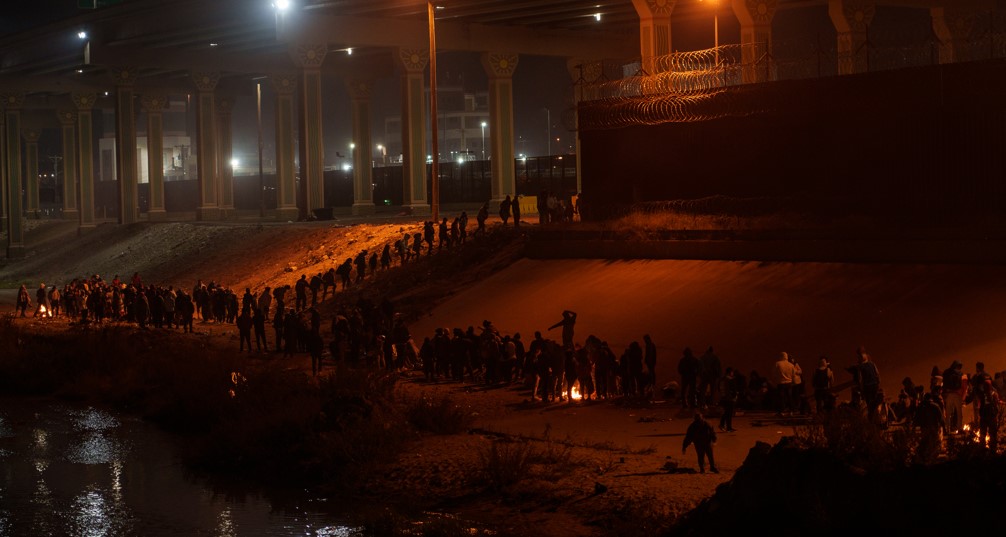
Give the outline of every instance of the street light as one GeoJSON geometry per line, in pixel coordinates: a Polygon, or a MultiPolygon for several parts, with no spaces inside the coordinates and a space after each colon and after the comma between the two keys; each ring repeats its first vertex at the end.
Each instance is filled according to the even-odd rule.
{"type": "Polygon", "coordinates": [[[699,0],[702,1],[707,1],[714,5],[714,37],[715,59],[717,65],[719,65],[719,53],[718,46],[719,48],[718,15],[718,0],[699,0]]]}
{"type": "Polygon", "coordinates": [[[482,160],[485,161],[485,130],[487,126],[487,122],[482,120],[481,124],[482,136],[482,160]]]}
{"type": "Polygon", "coordinates": [[[439,158],[437,114],[436,45],[435,18],[435,12],[437,8],[432,1],[427,1],[430,60],[430,106],[432,158],[431,171],[431,206],[432,218],[434,222],[439,221],[439,158]]]}
{"type": "Polygon", "coordinates": [[[386,148],[385,146],[381,144],[377,144],[376,149],[381,153],[382,157],[382,166],[386,166],[386,148]]]}
{"type": "Polygon", "coordinates": [[[546,140],[548,145],[547,147],[546,156],[550,156],[552,154],[551,145],[551,129],[550,110],[549,108],[545,108],[547,119],[546,140]]]}

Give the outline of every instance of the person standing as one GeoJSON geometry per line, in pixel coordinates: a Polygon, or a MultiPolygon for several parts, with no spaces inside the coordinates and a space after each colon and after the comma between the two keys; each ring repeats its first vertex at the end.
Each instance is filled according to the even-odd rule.
{"type": "Polygon", "coordinates": [[[467,236],[467,232],[468,216],[465,210],[461,214],[458,218],[460,243],[463,244],[466,242],[467,236]]]}
{"type": "Polygon", "coordinates": [[[31,305],[30,296],[25,285],[22,284],[19,289],[16,301],[16,310],[20,312],[20,317],[26,317],[26,309],[31,305]]]}
{"type": "Polygon", "coordinates": [[[257,303],[258,309],[262,312],[265,321],[269,321],[269,315],[272,299],[271,288],[267,285],[261,294],[258,298],[257,303]]]}
{"type": "Polygon", "coordinates": [[[519,229],[520,227],[521,210],[520,207],[520,194],[515,194],[514,198],[511,204],[511,211],[513,216],[515,229],[519,229]]]}
{"type": "Polygon", "coordinates": [[[883,401],[880,392],[880,384],[881,380],[878,368],[864,348],[861,346],[856,350],[859,357],[859,378],[860,388],[864,402],[867,406],[868,417],[872,423],[879,423],[878,409],[883,401]]]}
{"type": "Polygon", "coordinates": [[[788,416],[792,411],[792,400],[791,400],[793,381],[795,369],[786,352],[780,352],[779,357],[774,366],[774,381],[776,386],[777,404],[777,416],[788,416]]]}
{"type": "Polygon", "coordinates": [[[272,321],[275,337],[275,352],[280,353],[283,349],[282,345],[283,341],[283,335],[285,327],[285,311],[280,302],[277,306],[275,314],[272,321]]]}
{"type": "Polygon", "coordinates": [[[48,294],[44,283],[41,283],[39,288],[36,292],[36,297],[37,305],[33,317],[38,317],[41,313],[42,317],[51,316],[50,305],[48,298],[48,294]]]}
{"type": "Polygon", "coordinates": [[[253,320],[250,314],[250,310],[246,309],[236,318],[236,325],[238,329],[240,342],[239,351],[244,351],[245,345],[247,343],[248,353],[252,352],[252,346],[251,337],[253,326],[253,320]]]}
{"type": "Polygon", "coordinates": [[[735,380],[734,369],[727,366],[724,377],[720,381],[720,386],[719,390],[720,398],[720,404],[723,408],[723,412],[719,425],[720,431],[729,432],[735,431],[732,425],[732,421],[735,411],[735,406],[737,402],[739,393],[735,380]]]}
{"type": "Polygon", "coordinates": [[[806,401],[805,396],[805,387],[802,374],[802,369],[794,356],[790,354],[789,359],[794,368],[791,401],[795,411],[802,415],[809,413],[809,406],[806,401]]]}
{"type": "Polygon", "coordinates": [[[696,412],[693,421],[687,429],[683,442],[682,453],[686,453],[688,445],[694,444],[697,456],[700,473],[705,473],[705,467],[704,460],[708,459],[710,470],[713,473],[719,473],[714,461],[713,446],[716,441],[716,435],[712,426],[705,420],[700,412],[696,412]]]}
{"type": "Polygon", "coordinates": [[[647,370],[647,375],[646,384],[647,384],[651,394],[656,394],[656,365],[657,359],[656,348],[649,334],[645,334],[643,338],[644,340],[644,360],[647,370]]]}
{"type": "Polygon", "coordinates": [[[987,437],[987,446],[992,454],[997,454],[999,429],[998,420],[998,409],[1000,401],[999,395],[993,384],[992,378],[986,374],[981,381],[975,385],[974,400],[978,406],[979,436],[979,444],[984,445],[987,437]]]}
{"type": "Polygon", "coordinates": [[[694,355],[690,347],[686,347],[678,364],[678,371],[681,378],[681,391],[682,405],[687,408],[695,408],[698,406],[697,385],[697,381],[700,368],[700,362],[694,355]]]}
{"type": "Polygon", "coordinates": [[[382,251],[380,263],[382,270],[386,270],[390,268],[392,260],[392,258],[389,244],[385,244],[382,251]]]}
{"type": "Polygon", "coordinates": [[[719,385],[719,380],[722,374],[721,363],[719,357],[715,354],[712,345],[707,350],[699,359],[700,365],[699,376],[698,395],[699,405],[704,407],[716,400],[716,391],[719,385]]]}
{"type": "Polygon", "coordinates": [[[812,384],[814,391],[816,413],[820,414],[834,409],[834,396],[831,392],[834,382],[834,375],[827,357],[822,356],[819,361],[819,366],[815,371],[812,380],[812,384]]]}
{"type": "Polygon", "coordinates": [[[294,291],[295,289],[295,309],[299,311],[307,308],[307,291],[310,286],[305,274],[302,274],[295,284],[294,291]]]}
{"type": "Polygon", "coordinates": [[[442,250],[446,244],[448,250],[451,246],[449,231],[448,217],[443,217],[441,221],[438,225],[438,235],[437,252],[442,251],[442,250]]]}
{"type": "Polygon", "coordinates": [[[489,202],[487,201],[482,205],[477,214],[477,228],[473,234],[473,236],[482,235],[484,236],[486,234],[486,230],[485,223],[488,217],[488,208],[489,202]]]}
{"type": "Polygon", "coordinates": [[[264,312],[260,309],[254,308],[254,313],[252,317],[252,321],[255,335],[256,348],[258,352],[268,351],[268,346],[266,338],[266,330],[265,325],[266,321],[264,312]]]}
{"type": "Polygon", "coordinates": [[[562,339],[564,349],[571,350],[573,346],[574,328],[577,317],[577,313],[569,310],[564,310],[562,313],[562,319],[558,322],[547,329],[550,330],[562,326],[562,339]]]}

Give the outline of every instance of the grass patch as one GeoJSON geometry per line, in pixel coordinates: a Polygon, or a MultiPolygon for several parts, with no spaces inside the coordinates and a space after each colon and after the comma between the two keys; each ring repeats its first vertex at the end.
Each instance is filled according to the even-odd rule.
{"type": "Polygon", "coordinates": [[[470,410],[462,406],[452,397],[448,395],[426,395],[413,399],[406,404],[406,415],[410,424],[418,430],[443,435],[454,434],[467,431],[475,421],[474,416],[470,410]]]}

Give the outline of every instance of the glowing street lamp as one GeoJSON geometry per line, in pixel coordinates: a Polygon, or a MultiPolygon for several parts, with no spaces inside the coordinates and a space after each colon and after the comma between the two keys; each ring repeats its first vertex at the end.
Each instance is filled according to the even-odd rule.
{"type": "Polygon", "coordinates": [[[432,174],[431,183],[431,209],[433,221],[439,221],[439,153],[437,117],[437,96],[436,59],[437,51],[436,47],[435,14],[436,9],[440,9],[431,1],[427,1],[430,60],[430,109],[432,158],[431,170],[432,174]]]}
{"type": "Polygon", "coordinates": [[[484,162],[485,158],[485,130],[487,126],[487,122],[482,120],[481,124],[482,136],[482,159],[484,162]]]}
{"type": "Polygon", "coordinates": [[[719,43],[718,20],[718,10],[719,6],[718,4],[718,0],[699,0],[702,1],[707,1],[714,5],[714,39],[715,55],[715,59],[717,66],[719,63],[719,49],[718,51],[719,43]]]}

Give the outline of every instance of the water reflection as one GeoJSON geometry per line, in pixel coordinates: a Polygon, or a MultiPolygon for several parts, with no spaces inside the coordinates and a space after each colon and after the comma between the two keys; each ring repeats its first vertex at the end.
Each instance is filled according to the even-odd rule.
{"type": "Polygon", "coordinates": [[[275,536],[358,537],[366,534],[363,528],[343,524],[344,514],[327,512],[326,503],[306,498],[286,498],[293,505],[310,505],[306,508],[286,508],[254,494],[219,494],[203,481],[193,477],[177,459],[171,438],[147,423],[92,407],[71,405],[48,400],[0,398],[0,537],[42,536],[109,537],[125,535],[151,536],[206,535],[217,537],[275,536]]]}

